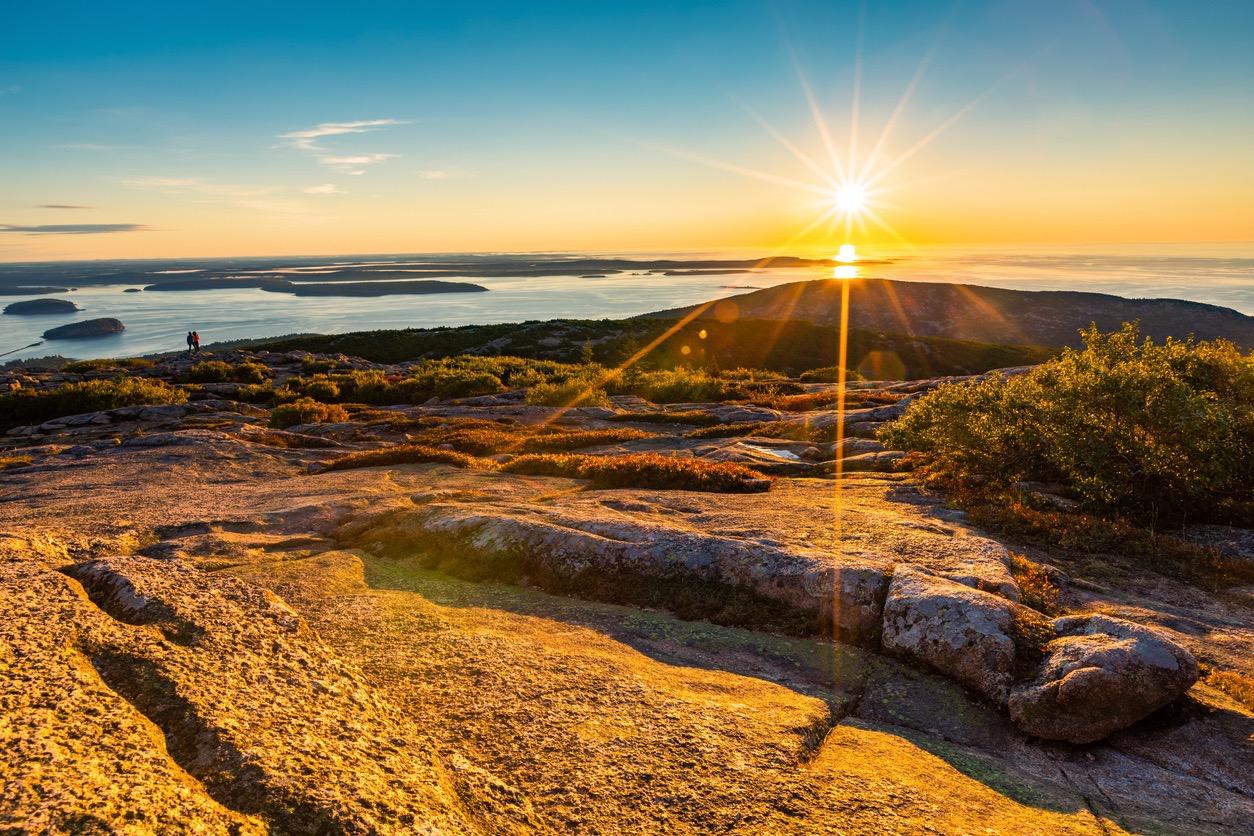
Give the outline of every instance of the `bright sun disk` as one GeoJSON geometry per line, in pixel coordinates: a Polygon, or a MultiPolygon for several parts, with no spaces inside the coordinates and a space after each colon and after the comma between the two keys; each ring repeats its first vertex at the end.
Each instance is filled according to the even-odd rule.
{"type": "Polygon", "coordinates": [[[858,214],[866,207],[866,188],[857,184],[850,184],[839,187],[832,192],[831,202],[840,212],[848,214],[858,214]]]}

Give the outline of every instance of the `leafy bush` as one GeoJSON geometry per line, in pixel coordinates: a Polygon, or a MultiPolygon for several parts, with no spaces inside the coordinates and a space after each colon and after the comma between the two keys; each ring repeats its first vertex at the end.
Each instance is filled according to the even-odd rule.
{"type": "Polygon", "coordinates": [[[273,399],[275,395],[275,391],[272,382],[268,380],[263,383],[255,384],[246,384],[240,387],[235,396],[238,400],[249,403],[261,403],[269,401],[273,399]]]}
{"type": "Polygon", "coordinates": [[[637,395],[654,403],[701,403],[725,400],[730,387],[729,382],[703,371],[683,368],[667,371],[643,372],[616,385],[616,391],[637,395]]]}
{"type": "Polygon", "coordinates": [[[1020,589],[1022,604],[1046,615],[1057,615],[1060,611],[1060,598],[1061,592],[1057,582],[1048,569],[1020,554],[1010,553],[1009,569],[1020,589]]]}
{"type": "Polygon", "coordinates": [[[1092,511],[1125,515],[1145,523],[1211,519],[1230,521],[1254,519],[1254,411],[1254,354],[1243,354],[1229,341],[1140,341],[1136,325],[1125,325],[1121,331],[1103,335],[1095,327],[1085,331],[1083,350],[1065,349],[1061,356],[1017,377],[942,387],[912,403],[905,415],[880,433],[887,446],[924,452],[938,469],[960,476],[978,474],[1001,486],[1023,481],[1062,482],[1092,511]]]}
{"type": "Polygon", "coordinates": [[[81,373],[109,369],[141,369],[150,368],[155,365],[154,361],[142,358],[99,358],[101,359],[77,360],[67,364],[61,370],[68,373],[81,373]]]}
{"type": "Polygon", "coordinates": [[[536,454],[519,456],[500,467],[505,472],[544,476],[558,476],[585,479],[602,488],[629,487],[724,492],[759,492],[769,490],[770,482],[763,474],[742,465],[725,462],[710,462],[702,459],[674,457],[651,453],[614,456],[597,456],[573,454],[536,454]]]}
{"type": "MultiPolygon", "coordinates": [[[[828,366],[808,370],[800,374],[798,379],[804,383],[837,383],[839,379],[839,366],[828,366]]],[[[846,381],[860,381],[865,378],[855,370],[846,369],[846,381]]]]}
{"type": "Polygon", "coordinates": [[[283,429],[294,425],[346,421],[349,415],[344,408],[335,404],[326,404],[307,398],[303,398],[292,402],[276,406],[271,412],[270,427],[278,429],[283,429]]]}
{"type": "Polygon", "coordinates": [[[49,389],[23,389],[0,396],[0,428],[6,429],[25,424],[37,424],[54,418],[127,406],[146,405],[179,404],[187,400],[186,393],[161,381],[124,376],[115,378],[68,383],[49,389]]]}
{"type": "Polygon", "coordinates": [[[568,407],[589,406],[610,407],[610,400],[604,389],[597,388],[596,381],[585,378],[574,378],[561,383],[539,383],[527,390],[526,403],[534,405],[568,407]]]}
{"type": "Polygon", "coordinates": [[[30,464],[34,459],[28,455],[0,455],[0,472],[12,468],[20,467],[30,464]]]}
{"type": "Polygon", "coordinates": [[[268,379],[270,375],[269,369],[264,365],[251,361],[235,364],[215,360],[199,362],[187,369],[180,377],[181,381],[200,383],[227,382],[237,382],[251,384],[259,384],[268,379]]]}

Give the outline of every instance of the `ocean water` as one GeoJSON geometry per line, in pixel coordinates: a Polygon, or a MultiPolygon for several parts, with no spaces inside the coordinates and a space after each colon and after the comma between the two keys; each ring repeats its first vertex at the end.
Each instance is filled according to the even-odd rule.
{"type": "MultiPolygon", "coordinates": [[[[204,343],[306,332],[331,333],[360,330],[513,322],[559,318],[620,318],[695,303],[801,279],[830,277],[830,271],[794,268],[716,275],[669,276],[640,272],[611,274],[603,278],[561,276],[513,278],[466,277],[491,292],[371,298],[301,297],[252,289],[125,293],[128,285],[85,287],[57,296],[75,301],[83,311],[72,315],[0,317],[0,361],[53,354],[84,358],[139,355],[184,348],[185,332],[198,329],[204,343]],[[125,333],[97,339],[40,342],[42,331],[65,323],[98,317],[115,317],[126,323],[125,333]]],[[[945,281],[1028,290],[1076,290],[1107,293],[1133,298],[1177,298],[1225,306],[1254,316],[1254,244],[1199,246],[1158,246],[1123,248],[980,250],[938,249],[875,253],[888,262],[859,265],[859,276],[926,281],[945,281]]],[[[711,253],[651,253],[634,257],[710,257],[711,253]]],[[[0,306],[34,297],[0,296],[0,306]]],[[[345,263],[344,257],[327,257],[327,263],[345,263]]]]}

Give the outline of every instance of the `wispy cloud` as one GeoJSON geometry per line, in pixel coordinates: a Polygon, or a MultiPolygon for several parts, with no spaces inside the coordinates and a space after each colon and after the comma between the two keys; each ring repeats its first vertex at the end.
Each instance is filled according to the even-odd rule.
{"type": "Polygon", "coordinates": [[[36,208],[65,210],[89,210],[94,209],[97,207],[85,205],[61,204],[48,203],[46,204],[40,204],[36,205],[36,208]]]}
{"type": "Polygon", "coordinates": [[[0,84],[0,96],[12,95],[22,91],[22,86],[17,84],[0,84]]]}
{"type": "Polygon", "coordinates": [[[319,162],[332,168],[344,174],[357,176],[365,173],[363,166],[373,165],[396,157],[396,154],[386,153],[370,153],[344,156],[322,156],[318,158],[319,162]]]}
{"type": "Polygon", "coordinates": [[[123,185],[131,188],[158,191],[169,193],[196,193],[222,197],[249,198],[264,196],[278,191],[280,187],[268,186],[252,186],[216,183],[199,178],[150,177],[139,177],[122,180],[123,185]]]}
{"type": "Polygon", "coordinates": [[[0,233],[18,233],[32,235],[50,235],[54,234],[69,235],[116,233],[123,232],[145,231],[151,229],[148,225],[129,223],[119,224],[70,224],[48,225],[22,225],[0,224],[0,233]]]}
{"type": "Polygon", "coordinates": [[[322,138],[341,135],[366,133],[385,127],[406,124],[403,120],[391,119],[376,119],[344,122],[320,123],[312,128],[280,134],[279,138],[289,147],[315,154],[319,163],[344,174],[357,176],[365,173],[365,167],[394,158],[399,155],[388,153],[375,153],[336,155],[328,148],[316,141],[322,138]]]}
{"type": "Polygon", "coordinates": [[[344,193],[335,184],[323,184],[320,185],[308,187],[303,190],[306,194],[320,195],[335,194],[339,194],[344,193]]]}
{"type": "Polygon", "coordinates": [[[294,131],[279,135],[280,139],[286,140],[291,147],[318,152],[328,150],[314,142],[323,137],[350,134],[364,133],[383,127],[405,124],[402,120],[390,119],[375,119],[344,122],[333,122],[321,123],[309,129],[294,131]]]}

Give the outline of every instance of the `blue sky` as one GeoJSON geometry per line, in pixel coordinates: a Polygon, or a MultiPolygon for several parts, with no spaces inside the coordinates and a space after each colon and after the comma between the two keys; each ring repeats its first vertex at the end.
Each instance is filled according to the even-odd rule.
{"type": "MultiPolygon", "coordinates": [[[[603,3],[103,3],[8,4],[0,37],[0,259],[198,254],[496,249],[694,249],[767,245],[781,240],[815,211],[811,194],[729,170],[729,166],[807,182],[816,178],[755,120],[750,110],[814,160],[827,153],[798,82],[797,66],[808,78],[842,159],[848,154],[855,75],[859,78],[858,144],[865,155],[926,56],[932,56],[885,146],[885,159],[908,150],[940,125],[946,128],[892,172],[879,215],[907,239],[923,242],[1240,239],[1254,224],[1254,49],[1254,3],[1062,2],[873,3],[657,2],[603,3]],[[76,235],[32,229],[75,225],[103,231],[76,235]]],[[[888,234],[868,223],[866,237],[888,234]]]]}

